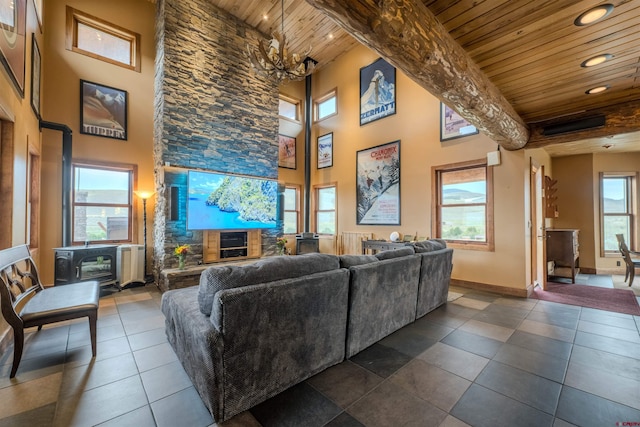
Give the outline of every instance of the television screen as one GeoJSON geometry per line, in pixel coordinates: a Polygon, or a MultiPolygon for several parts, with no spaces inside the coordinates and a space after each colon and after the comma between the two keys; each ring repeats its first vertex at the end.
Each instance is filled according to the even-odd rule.
{"type": "Polygon", "coordinates": [[[228,175],[209,172],[195,171],[188,171],[187,229],[193,230],[216,229],[260,229],[276,227],[277,207],[277,182],[272,180],[228,175]]]}

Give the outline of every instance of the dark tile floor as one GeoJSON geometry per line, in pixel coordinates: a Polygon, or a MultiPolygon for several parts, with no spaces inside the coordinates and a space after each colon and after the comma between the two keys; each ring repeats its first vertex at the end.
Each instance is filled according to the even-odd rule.
{"type": "MultiPolygon", "coordinates": [[[[350,359],[327,370],[222,424],[226,427],[317,426],[343,427],[368,426],[571,426],[611,426],[640,422],[640,317],[542,301],[512,298],[459,288],[450,290],[464,295],[407,326],[350,359]]],[[[10,350],[0,357],[0,426],[208,426],[214,423],[165,338],[163,316],[159,308],[161,295],[152,284],[101,297],[98,327],[98,356],[92,361],[87,321],[62,323],[29,334],[22,363],[14,381],[8,378],[12,354],[10,350]]]]}

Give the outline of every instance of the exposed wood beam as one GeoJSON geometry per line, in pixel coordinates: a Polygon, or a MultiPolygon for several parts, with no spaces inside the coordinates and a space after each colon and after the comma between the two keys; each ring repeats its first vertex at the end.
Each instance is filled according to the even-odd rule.
{"type": "Polygon", "coordinates": [[[633,132],[640,131],[640,99],[622,104],[615,105],[608,107],[586,111],[582,113],[557,119],[531,124],[531,135],[526,148],[541,148],[549,145],[610,136],[633,132]],[[543,134],[545,127],[556,125],[596,116],[601,115],[605,117],[605,125],[601,127],[570,132],[549,136],[543,134]]]}
{"type": "Polygon", "coordinates": [[[305,0],[310,4],[330,17],[361,43],[375,51],[421,86],[452,108],[492,139],[508,150],[522,149],[530,137],[528,127],[497,88],[484,74],[420,0],[305,0]]]}

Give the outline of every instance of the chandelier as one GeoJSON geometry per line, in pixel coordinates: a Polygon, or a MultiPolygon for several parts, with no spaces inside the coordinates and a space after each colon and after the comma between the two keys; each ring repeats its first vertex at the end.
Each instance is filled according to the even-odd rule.
{"type": "Polygon", "coordinates": [[[289,56],[284,33],[284,0],[281,0],[281,32],[273,31],[271,41],[263,40],[259,42],[257,48],[247,44],[247,53],[252,67],[256,73],[273,80],[278,84],[289,81],[301,80],[306,76],[312,73],[315,67],[315,61],[306,59],[311,50],[311,47],[301,55],[294,53],[289,56]]]}

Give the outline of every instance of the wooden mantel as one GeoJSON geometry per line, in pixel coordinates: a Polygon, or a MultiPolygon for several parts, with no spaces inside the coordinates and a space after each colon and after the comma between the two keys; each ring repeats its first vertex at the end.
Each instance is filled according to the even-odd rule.
{"type": "Polygon", "coordinates": [[[375,51],[417,83],[457,112],[505,149],[512,150],[523,148],[529,139],[528,127],[498,89],[471,59],[461,46],[452,38],[444,27],[420,0],[305,0],[310,4],[330,17],[361,43],[375,51]]]}

